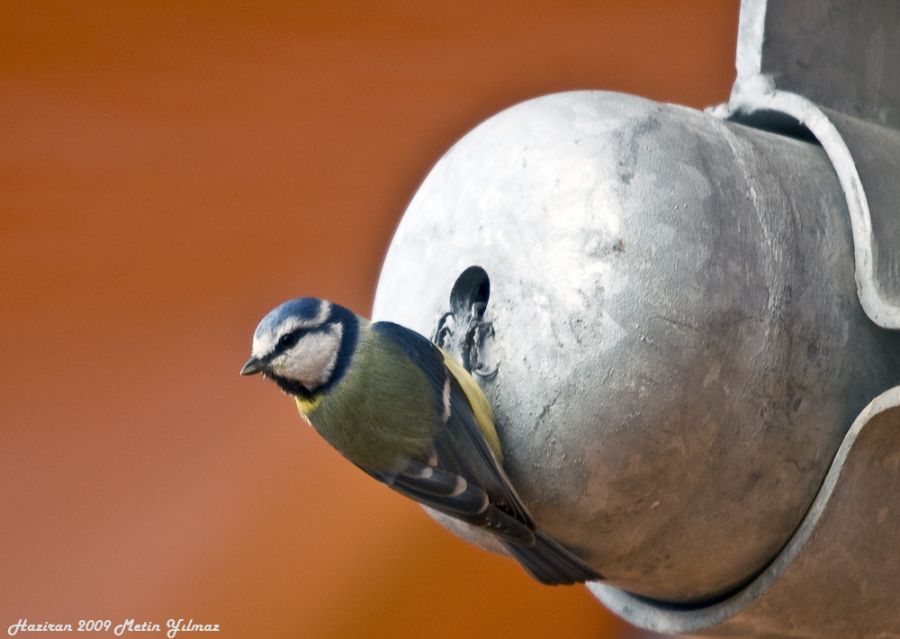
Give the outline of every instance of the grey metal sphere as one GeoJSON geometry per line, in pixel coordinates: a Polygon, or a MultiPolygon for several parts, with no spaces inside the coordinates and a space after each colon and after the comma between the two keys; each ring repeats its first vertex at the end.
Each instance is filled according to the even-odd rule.
{"type": "Polygon", "coordinates": [[[413,199],[395,235],[380,278],[373,315],[431,335],[457,276],[470,265],[482,265],[490,278],[491,295],[486,315],[496,331],[483,350],[498,374],[482,384],[494,408],[511,479],[540,525],[583,557],[619,588],[668,601],[697,601],[730,592],[758,573],[789,539],[815,495],[846,430],[867,401],[900,380],[900,339],[867,320],[856,297],[852,246],[845,204],[824,153],[815,145],[723,122],[694,110],[606,92],[572,92],[535,99],[498,114],[469,133],[438,162],[413,199]]]}

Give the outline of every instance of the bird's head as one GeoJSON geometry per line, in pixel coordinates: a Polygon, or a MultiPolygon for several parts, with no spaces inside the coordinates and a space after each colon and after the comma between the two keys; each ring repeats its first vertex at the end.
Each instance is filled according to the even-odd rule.
{"type": "Polygon", "coordinates": [[[251,356],[240,371],[242,375],[262,374],[276,382],[285,392],[298,397],[309,397],[329,387],[343,375],[356,344],[359,319],[352,312],[340,306],[315,298],[299,298],[284,303],[269,312],[258,325],[253,337],[251,356]]]}

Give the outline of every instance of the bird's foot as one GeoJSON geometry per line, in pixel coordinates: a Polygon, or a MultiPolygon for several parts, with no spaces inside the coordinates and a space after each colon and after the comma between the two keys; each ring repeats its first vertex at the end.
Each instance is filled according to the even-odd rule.
{"type": "Polygon", "coordinates": [[[467,269],[457,278],[450,295],[450,310],[439,318],[432,339],[437,345],[446,350],[459,360],[467,371],[483,379],[491,379],[497,375],[498,366],[489,366],[486,360],[487,345],[495,333],[492,323],[484,318],[490,293],[490,284],[487,274],[481,267],[473,266],[467,269]]]}
{"type": "Polygon", "coordinates": [[[485,304],[477,303],[472,305],[468,314],[464,342],[464,364],[467,370],[471,373],[485,379],[491,379],[496,376],[499,366],[489,367],[484,360],[485,347],[488,340],[493,337],[495,333],[493,323],[484,319],[485,304]]]}

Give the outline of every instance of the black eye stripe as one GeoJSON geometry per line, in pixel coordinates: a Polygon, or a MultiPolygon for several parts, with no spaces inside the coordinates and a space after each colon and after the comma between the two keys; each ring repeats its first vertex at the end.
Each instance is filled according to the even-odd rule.
{"type": "Polygon", "coordinates": [[[282,351],[291,348],[304,336],[308,334],[323,332],[330,330],[330,325],[326,323],[317,326],[297,328],[289,332],[282,335],[277,342],[277,350],[282,351]]]}

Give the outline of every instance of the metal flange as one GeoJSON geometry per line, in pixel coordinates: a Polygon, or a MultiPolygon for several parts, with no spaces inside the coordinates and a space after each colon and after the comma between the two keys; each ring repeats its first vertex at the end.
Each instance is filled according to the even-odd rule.
{"type": "Polygon", "coordinates": [[[768,130],[798,132],[802,127],[820,143],[831,161],[845,195],[853,233],[857,288],[861,302],[870,318],[883,327],[900,328],[900,145],[900,42],[900,4],[890,1],[808,0],[785,2],[761,0],[742,0],[736,61],[737,75],[728,104],[709,110],[715,115],[768,130]]]}
{"type": "Polygon", "coordinates": [[[840,447],[818,495],[797,532],[768,568],[738,593],[714,605],[690,609],[679,609],[643,599],[600,583],[588,586],[608,608],[639,626],[664,633],[688,633],[708,636],[769,638],[792,637],[797,638],[900,637],[900,606],[896,605],[900,587],[900,571],[896,561],[900,551],[900,388],[894,388],[875,398],[857,418],[840,447]]]}

